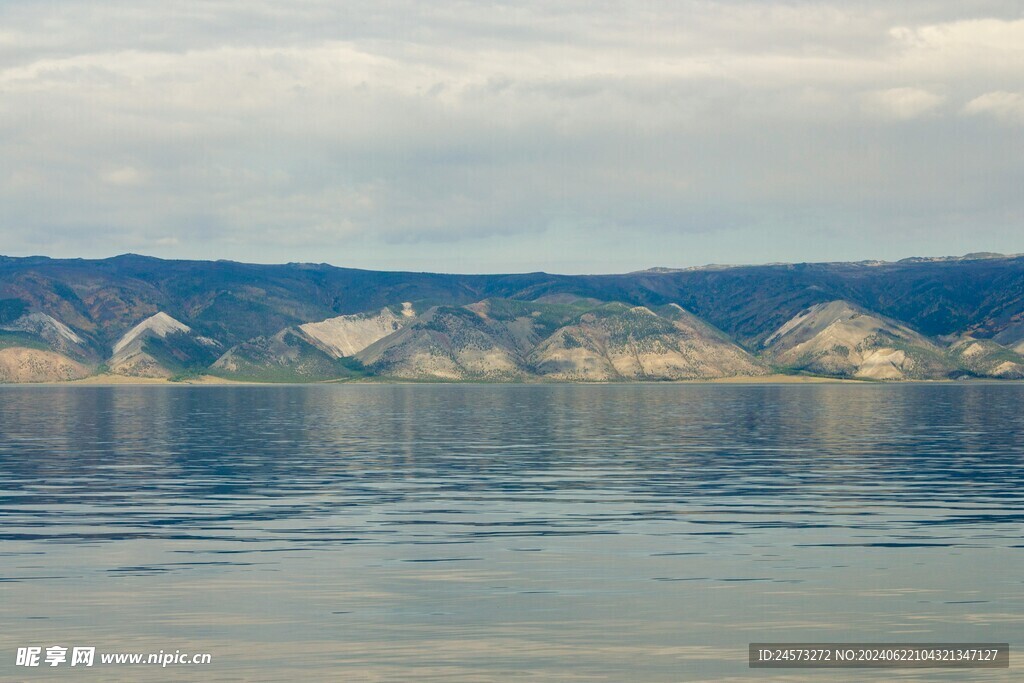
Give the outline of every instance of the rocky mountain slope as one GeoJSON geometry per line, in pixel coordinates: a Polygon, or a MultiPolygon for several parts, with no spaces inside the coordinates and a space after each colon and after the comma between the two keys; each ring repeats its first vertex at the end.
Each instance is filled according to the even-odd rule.
{"type": "Polygon", "coordinates": [[[570,324],[560,328],[535,348],[528,357],[530,365],[541,375],[555,379],[574,381],[654,379],[658,380],[693,379],[766,374],[765,367],[745,351],[727,339],[720,333],[674,304],[663,309],[663,316],[646,307],[613,303],[600,306],[581,315],[570,324]]]}
{"type": "Polygon", "coordinates": [[[952,364],[975,376],[1008,379],[1024,379],[1024,357],[1019,352],[1005,347],[991,340],[977,339],[966,337],[951,344],[948,351],[952,364]]]}
{"type": "Polygon", "coordinates": [[[7,383],[64,381],[81,378],[89,375],[91,371],[90,364],[95,365],[96,358],[86,341],[67,326],[47,314],[39,312],[29,312],[26,305],[0,304],[0,382],[7,383]]]}
{"type": "Polygon", "coordinates": [[[5,337],[9,340],[20,336],[28,340],[33,340],[47,349],[80,362],[88,363],[96,358],[86,340],[81,337],[66,325],[41,311],[23,314],[13,320],[0,324],[0,337],[5,337]]]}
{"type": "Polygon", "coordinates": [[[7,347],[0,346],[0,383],[58,382],[84,378],[90,374],[90,368],[66,356],[53,351],[23,346],[7,347]]]}
{"type": "Polygon", "coordinates": [[[835,301],[811,306],[797,314],[764,340],[765,357],[777,366],[824,375],[852,377],[864,379],[924,379],[948,376],[953,369],[938,346],[918,333],[895,321],[866,311],[845,301],[835,301]]]}
{"type": "Polygon", "coordinates": [[[182,372],[205,369],[219,356],[223,346],[215,340],[194,333],[190,327],[163,312],[159,312],[138,323],[113,344],[112,354],[106,364],[112,374],[142,377],[171,377],[182,372]]]}
{"type": "Polygon", "coordinates": [[[356,377],[360,375],[357,363],[342,361],[317,346],[301,329],[287,328],[269,337],[258,337],[233,347],[217,359],[209,369],[210,374],[222,377],[244,381],[307,382],[356,377]]]}
{"type": "Polygon", "coordinates": [[[403,302],[402,313],[397,314],[387,307],[376,313],[366,313],[339,316],[318,322],[307,323],[299,326],[301,331],[329,354],[335,357],[353,356],[380,339],[398,330],[415,315],[411,302],[403,302]]]}
{"type": "Polygon", "coordinates": [[[377,374],[401,378],[455,380],[476,379],[497,381],[523,379],[527,373],[514,335],[502,321],[491,320],[477,311],[462,307],[438,306],[428,310],[414,322],[362,350],[356,357],[367,368],[377,374]]]}
{"type": "Polygon", "coordinates": [[[382,375],[416,379],[467,380],[505,380],[546,379],[564,381],[610,381],[628,379],[691,379],[765,374],[765,367],[721,334],[676,306],[666,307],[665,316],[647,308],[615,303],[578,302],[561,304],[490,299],[462,307],[434,307],[410,325],[366,348],[356,356],[369,371],[382,375]]]}
{"type": "Polygon", "coordinates": [[[1024,354],[1024,314],[1010,318],[1010,322],[997,333],[991,337],[992,341],[1010,349],[1017,353],[1024,354]]]}
{"type": "Polygon", "coordinates": [[[96,371],[164,378],[205,371],[256,379],[303,381],[371,376],[455,380],[663,380],[751,375],[777,370],[869,379],[1016,377],[1024,349],[1024,258],[985,253],[953,258],[910,260],[650,270],[620,275],[564,276],[535,273],[516,275],[455,275],[361,271],[318,264],[257,265],[228,262],[168,261],[131,255],[101,260],[0,257],[0,350],[6,350],[3,381],[62,379],[96,371]]]}

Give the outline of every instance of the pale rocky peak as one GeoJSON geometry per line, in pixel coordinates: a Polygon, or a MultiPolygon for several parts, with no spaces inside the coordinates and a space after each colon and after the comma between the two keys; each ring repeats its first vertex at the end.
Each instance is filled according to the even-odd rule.
{"type": "Polygon", "coordinates": [[[142,335],[148,332],[160,337],[165,337],[169,334],[176,332],[192,332],[190,327],[161,311],[142,321],[120,338],[113,348],[113,352],[115,355],[142,335]]]}

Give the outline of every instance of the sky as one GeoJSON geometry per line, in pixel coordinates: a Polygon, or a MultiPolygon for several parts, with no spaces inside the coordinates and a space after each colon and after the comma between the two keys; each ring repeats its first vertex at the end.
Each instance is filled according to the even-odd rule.
{"type": "Polygon", "coordinates": [[[601,273],[707,264],[861,260],[988,251],[1024,253],[1024,7],[1016,1],[657,2],[596,0],[557,2],[166,0],[0,0],[0,254],[95,258],[130,252],[170,258],[313,262],[382,270],[601,273]]]}

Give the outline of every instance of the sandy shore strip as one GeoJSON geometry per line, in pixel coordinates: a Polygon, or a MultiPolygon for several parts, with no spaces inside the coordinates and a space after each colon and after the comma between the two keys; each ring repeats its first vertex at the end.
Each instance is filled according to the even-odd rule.
{"type": "Polygon", "coordinates": [[[175,381],[165,378],[136,377],[111,374],[99,374],[80,379],[63,382],[48,382],[44,384],[59,385],[220,385],[259,384],[255,382],[245,382],[217,377],[210,375],[203,375],[175,381]]]}
{"type": "MultiPolygon", "coordinates": [[[[223,378],[211,375],[201,375],[179,380],[164,378],[136,377],[108,373],[91,376],[76,380],[35,383],[47,385],[100,386],[135,385],[147,386],[220,385],[257,385],[278,386],[289,383],[242,381],[223,378]]],[[[738,376],[718,378],[650,382],[638,381],[568,382],[574,384],[597,385],[617,385],[628,384],[649,385],[684,384],[820,384],[824,383],[869,384],[874,382],[861,380],[800,375],[773,374],[757,376],[738,376]]],[[[298,383],[299,385],[334,384],[526,384],[533,385],[552,384],[566,384],[567,382],[449,382],[437,381],[421,382],[390,378],[360,378],[341,382],[328,380],[320,382],[298,383]]],[[[895,383],[900,384],[912,381],[904,380],[895,383]]]]}
{"type": "Polygon", "coordinates": [[[671,383],[686,383],[691,384],[696,383],[703,384],[707,383],[722,384],[795,384],[818,383],[851,383],[864,384],[863,380],[843,378],[834,378],[818,376],[778,374],[750,376],[738,376],[708,379],[678,380],[671,383]]]}

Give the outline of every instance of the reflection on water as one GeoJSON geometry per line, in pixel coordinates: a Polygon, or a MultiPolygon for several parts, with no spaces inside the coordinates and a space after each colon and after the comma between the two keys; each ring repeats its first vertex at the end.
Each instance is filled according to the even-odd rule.
{"type": "MultiPolygon", "coordinates": [[[[617,385],[603,386],[345,385],[292,387],[9,387],[0,389],[0,523],[0,675],[38,680],[65,675],[13,667],[17,645],[94,644],[101,651],[191,650],[213,652],[214,666],[204,670],[173,669],[178,680],[353,680],[964,680],[964,672],[750,671],[745,650],[750,641],[1001,641],[1024,646],[1024,416],[1024,385],[617,385]]],[[[167,680],[169,671],[109,667],[74,673],[80,679],[167,680]]],[[[971,673],[971,680],[1013,680],[1013,669],[971,673]]]]}

